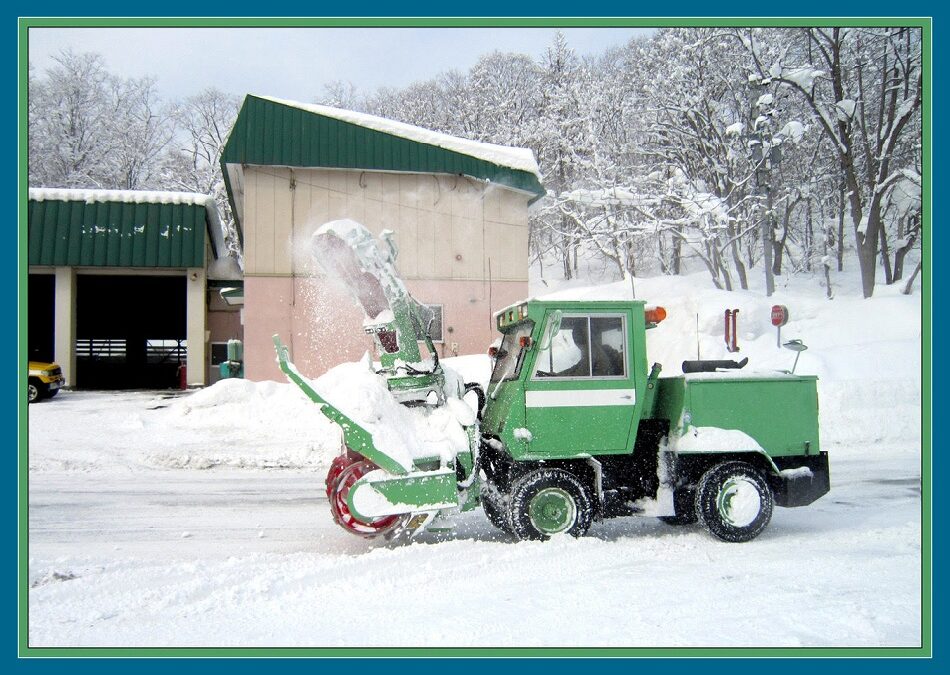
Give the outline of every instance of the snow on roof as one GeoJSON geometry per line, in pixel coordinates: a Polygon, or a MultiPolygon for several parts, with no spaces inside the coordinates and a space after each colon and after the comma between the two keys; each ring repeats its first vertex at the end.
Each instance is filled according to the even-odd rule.
{"type": "Polygon", "coordinates": [[[540,179],[540,171],[533,153],[530,149],[498,145],[474,141],[453,136],[404,123],[363,113],[316,104],[311,104],[254,94],[258,98],[371,129],[417,142],[435,146],[463,154],[501,166],[532,173],[540,179]]]}
{"type": "Polygon", "coordinates": [[[198,193],[136,190],[71,189],[49,188],[29,188],[29,199],[36,201],[82,201],[86,203],[113,202],[197,205],[214,208],[215,204],[211,196],[198,193]]]}

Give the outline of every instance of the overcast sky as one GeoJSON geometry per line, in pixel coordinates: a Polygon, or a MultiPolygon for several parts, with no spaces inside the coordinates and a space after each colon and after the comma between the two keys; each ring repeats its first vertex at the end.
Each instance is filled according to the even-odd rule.
{"type": "Polygon", "coordinates": [[[102,54],[110,72],[125,77],[155,76],[162,96],[171,100],[191,95],[211,85],[233,94],[256,93],[310,102],[323,92],[324,84],[335,80],[350,81],[366,94],[381,86],[401,87],[453,68],[467,70],[481,55],[494,50],[520,52],[536,57],[543,53],[557,30],[561,30],[578,54],[597,54],[609,47],[623,44],[632,36],[652,31],[640,28],[156,28],[30,28],[29,33],[29,60],[40,74],[51,64],[51,57],[63,49],[102,54]]]}

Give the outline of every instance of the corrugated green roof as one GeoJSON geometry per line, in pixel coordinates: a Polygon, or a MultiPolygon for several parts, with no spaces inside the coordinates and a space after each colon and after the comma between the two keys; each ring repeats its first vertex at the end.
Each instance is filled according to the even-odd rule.
{"type": "Polygon", "coordinates": [[[207,197],[185,193],[151,193],[147,192],[31,189],[28,203],[29,265],[117,267],[157,267],[177,268],[205,266],[205,234],[212,226],[220,228],[213,204],[208,208],[207,197]]]}
{"type": "Polygon", "coordinates": [[[237,172],[244,165],[265,165],[310,168],[332,168],[442,174],[460,174],[497,183],[533,194],[532,202],[544,195],[532,155],[526,150],[481,144],[370,116],[318,106],[247,95],[222,153],[221,164],[233,210],[239,222],[239,210],[235,202],[229,166],[237,172]],[[509,157],[519,161],[505,161],[509,157]]]}

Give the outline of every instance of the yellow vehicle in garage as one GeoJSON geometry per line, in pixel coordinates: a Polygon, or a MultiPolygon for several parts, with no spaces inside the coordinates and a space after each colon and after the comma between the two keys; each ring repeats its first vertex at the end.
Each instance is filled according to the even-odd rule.
{"type": "Polygon", "coordinates": [[[54,363],[50,363],[34,361],[29,361],[28,384],[28,403],[34,403],[54,396],[65,383],[60,366],[54,363]]]}

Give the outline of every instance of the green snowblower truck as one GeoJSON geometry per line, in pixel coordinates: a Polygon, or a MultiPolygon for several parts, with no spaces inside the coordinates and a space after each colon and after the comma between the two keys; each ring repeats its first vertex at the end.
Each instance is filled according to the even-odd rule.
{"type": "Polygon", "coordinates": [[[395,246],[384,252],[362,226],[348,221],[326,224],[314,237],[314,253],[327,272],[346,281],[365,309],[366,331],[374,336],[382,359],[378,372],[398,401],[422,413],[470,399],[479,412],[463,422],[469,444],[453,456],[398,458],[381,450],[379,439],[332,404],[296,371],[275,335],[281,367],[343,432],[344,446],[328,472],[326,487],[333,517],[345,530],[367,537],[413,536],[455,513],[481,507],[492,524],[518,538],[545,540],[556,534],[583,535],[595,520],[634,515],[657,517],[672,525],[699,523],[716,538],[733,543],[752,540],[769,524],[774,506],[806,506],[830,490],[828,456],[819,446],[817,378],[785,372],[743,373],[746,361],[684,361],[681,375],[662,377],[659,363],[648,368],[645,331],[659,327],[667,312],[642,301],[533,299],[507,307],[494,317],[501,343],[489,350],[495,364],[486,390],[472,383],[451,388],[427,333],[425,309],[411,298],[395,271],[395,246]],[[420,359],[419,344],[427,345],[430,359],[420,359]]]}

